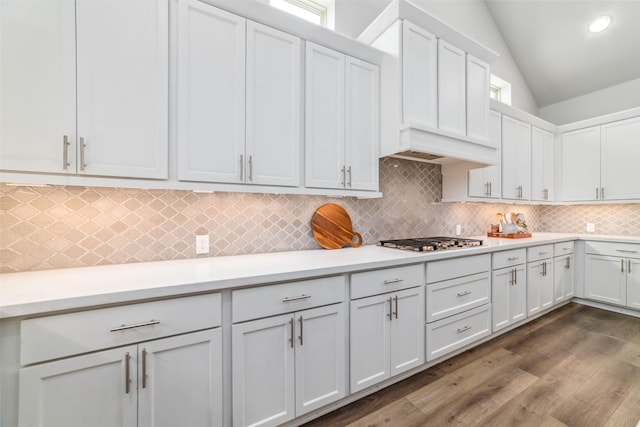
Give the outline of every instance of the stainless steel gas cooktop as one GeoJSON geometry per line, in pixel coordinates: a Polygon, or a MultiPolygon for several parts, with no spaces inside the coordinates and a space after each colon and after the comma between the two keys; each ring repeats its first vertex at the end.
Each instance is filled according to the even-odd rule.
{"type": "Polygon", "coordinates": [[[428,251],[432,251],[447,250],[459,248],[482,246],[483,240],[454,237],[424,237],[422,238],[415,238],[391,240],[384,240],[380,241],[380,246],[408,250],[423,252],[428,251]]]}

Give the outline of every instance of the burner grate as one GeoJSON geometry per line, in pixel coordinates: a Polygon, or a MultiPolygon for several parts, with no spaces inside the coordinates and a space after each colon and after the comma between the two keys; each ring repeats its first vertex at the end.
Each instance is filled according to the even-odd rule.
{"type": "Polygon", "coordinates": [[[452,237],[423,237],[421,238],[414,238],[387,240],[380,240],[380,246],[422,252],[427,252],[460,248],[482,246],[483,240],[452,237]]]}

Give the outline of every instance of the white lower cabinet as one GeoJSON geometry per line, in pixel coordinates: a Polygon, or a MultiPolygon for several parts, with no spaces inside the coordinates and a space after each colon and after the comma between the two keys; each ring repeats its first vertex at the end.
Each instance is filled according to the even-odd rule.
{"type": "Polygon", "coordinates": [[[526,253],[524,249],[501,252],[493,254],[492,293],[492,311],[493,333],[512,324],[527,318],[527,290],[526,286],[527,280],[526,269],[524,263],[526,257],[526,253]]]}
{"type": "Polygon", "coordinates": [[[222,419],[222,385],[221,330],[215,329],[192,333],[49,362],[20,369],[20,397],[19,412],[20,426],[82,427],[147,426],[151,427],[185,425],[206,427],[220,424],[222,419]]]}
{"type": "Polygon", "coordinates": [[[574,281],[573,242],[566,242],[554,244],[554,305],[567,300],[574,296],[574,281]]]}
{"type": "Polygon", "coordinates": [[[421,365],[424,361],[425,342],[424,325],[424,285],[414,288],[373,296],[351,301],[351,334],[350,343],[351,393],[356,392],[414,367],[421,365]]]}
{"type": "Polygon", "coordinates": [[[345,281],[343,276],[330,277],[236,291],[232,292],[233,306],[232,354],[233,426],[275,426],[340,399],[346,395],[346,350],[345,281]],[[294,312],[278,314],[287,309],[294,312]],[[245,321],[253,314],[254,320],[245,321]]]}
{"type": "Polygon", "coordinates": [[[541,311],[552,308],[554,299],[554,264],[552,260],[553,254],[553,245],[545,245],[529,248],[527,250],[527,258],[529,262],[527,264],[527,311],[528,315],[532,315],[541,311]]]}

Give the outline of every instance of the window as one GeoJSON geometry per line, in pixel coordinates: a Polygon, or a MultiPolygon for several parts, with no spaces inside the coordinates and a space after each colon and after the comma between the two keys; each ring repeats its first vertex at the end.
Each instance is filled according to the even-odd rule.
{"type": "Polygon", "coordinates": [[[502,102],[506,104],[511,105],[511,84],[508,82],[497,77],[492,74],[490,77],[490,93],[489,91],[490,98],[502,102]]]}
{"type": "Polygon", "coordinates": [[[335,4],[335,0],[269,0],[270,5],[311,22],[334,30],[335,14],[334,16],[335,4]]]}

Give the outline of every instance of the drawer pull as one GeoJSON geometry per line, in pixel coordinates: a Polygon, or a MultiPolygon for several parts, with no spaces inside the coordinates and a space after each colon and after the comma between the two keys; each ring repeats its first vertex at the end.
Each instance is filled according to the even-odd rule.
{"type": "Polygon", "coordinates": [[[518,260],[520,258],[518,257],[508,257],[507,260],[510,261],[518,260]]]}
{"type": "Polygon", "coordinates": [[[628,253],[634,253],[634,254],[638,253],[638,251],[632,250],[628,250],[616,249],[617,252],[628,253]]]}
{"type": "Polygon", "coordinates": [[[537,254],[541,255],[545,255],[549,253],[549,252],[546,251],[542,251],[537,254]]]}
{"type": "Polygon", "coordinates": [[[399,283],[404,281],[404,279],[396,278],[394,279],[389,279],[384,281],[384,284],[390,284],[399,283]]]}
{"type": "Polygon", "coordinates": [[[125,355],[125,393],[128,394],[130,393],[130,384],[131,380],[130,375],[130,354],[127,352],[125,355]]]}
{"type": "Polygon", "coordinates": [[[160,323],[160,321],[158,320],[153,320],[153,319],[149,321],[136,324],[132,324],[128,325],[122,324],[121,326],[110,329],[110,332],[115,332],[130,329],[147,326],[150,326],[155,325],[160,323]]]}
{"type": "Polygon", "coordinates": [[[458,333],[462,333],[467,331],[473,328],[470,326],[465,326],[461,328],[458,328],[457,331],[458,333]]]}
{"type": "Polygon", "coordinates": [[[294,297],[286,297],[282,299],[282,302],[289,302],[294,301],[307,299],[311,298],[311,295],[307,295],[303,294],[302,295],[294,297]]]}
{"type": "Polygon", "coordinates": [[[462,297],[468,295],[472,293],[471,291],[463,291],[465,292],[461,292],[457,293],[458,298],[459,297],[462,297]]]}
{"type": "Polygon", "coordinates": [[[567,251],[571,250],[573,248],[571,247],[565,247],[563,248],[562,249],[562,250],[567,251]]]}

